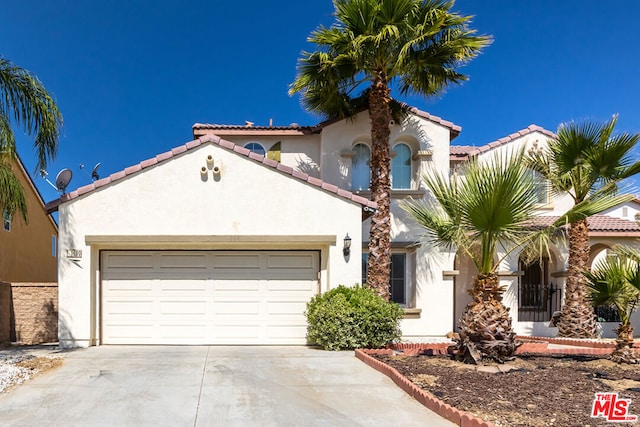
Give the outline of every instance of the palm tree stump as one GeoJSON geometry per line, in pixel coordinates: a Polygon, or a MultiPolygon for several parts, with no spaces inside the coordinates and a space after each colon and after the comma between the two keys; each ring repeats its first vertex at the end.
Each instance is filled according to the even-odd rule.
{"type": "Polygon", "coordinates": [[[623,324],[619,324],[617,328],[613,330],[617,333],[616,346],[610,357],[611,360],[617,363],[621,363],[636,364],[640,363],[640,354],[634,349],[633,326],[623,324]]]}
{"type": "Polygon", "coordinates": [[[475,279],[473,287],[469,292],[474,299],[466,308],[459,321],[458,325],[460,329],[459,336],[454,337],[456,344],[449,348],[456,359],[465,363],[478,364],[486,360],[490,360],[500,363],[513,359],[516,350],[522,343],[516,340],[516,334],[512,327],[512,321],[509,313],[510,309],[502,303],[502,295],[504,290],[499,284],[497,274],[482,274],[475,279]]]}

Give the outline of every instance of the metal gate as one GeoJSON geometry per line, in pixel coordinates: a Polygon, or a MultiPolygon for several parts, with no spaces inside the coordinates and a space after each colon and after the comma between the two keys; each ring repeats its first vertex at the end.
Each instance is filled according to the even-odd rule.
{"type": "Polygon", "coordinates": [[[518,298],[518,321],[524,321],[545,322],[550,320],[554,312],[561,310],[562,296],[562,287],[552,283],[548,285],[542,284],[521,283],[519,287],[518,298]]]}

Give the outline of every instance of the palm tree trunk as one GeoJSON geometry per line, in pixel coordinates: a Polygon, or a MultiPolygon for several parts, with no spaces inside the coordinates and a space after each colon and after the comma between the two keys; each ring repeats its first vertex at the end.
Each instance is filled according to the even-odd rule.
{"type": "Polygon", "coordinates": [[[476,364],[480,363],[485,359],[490,359],[502,363],[512,358],[517,348],[521,343],[516,340],[516,334],[512,327],[512,320],[509,313],[509,308],[502,303],[502,294],[504,290],[500,287],[498,276],[493,274],[479,274],[474,280],[473,287],[469,292],[474,300],[466,308],[458,323],[460,330],[459,337],[455,338],[457,342],[452,348],[455,357],[463,362],[476,364]]]}
{"type": "Polygon", "coordinates": [[[585,277],[583,273],[588,268],[589,252],[589,244],[587,220],[583,219],[571,224],[569,230],[569,247],[568,274],[565,289],[565,297],[560,317],[557,323],[558,329],[558,336],[574,338],[597,338],[598,334],[596,320],[593,308],[589,300],[585,277]]]}
{"type": "Polygon", "coordinates": [[[375,77],[369,98],[369,108],[371,123],[371,137],[372,141],[371,160],[371,182],[372,200],[377,203],[377,208],[371,219],[367,285],[387,301],[390,296],[391,233],[390,210],[390,150],[389,141],[390,133],[389,124],[391,117],[389,105],[390,101],[390,92],[386,74],[380,70],[375,77]]]}
{"type": "Polygon", "coordinates": [[[626,363],[635,364],[640,363],[640,356],[634,349],[633,327],[628,324],[621,324],[613,331],[617,333],[616,347],[610,357],[611,360],[617,363],[626,363]]]}

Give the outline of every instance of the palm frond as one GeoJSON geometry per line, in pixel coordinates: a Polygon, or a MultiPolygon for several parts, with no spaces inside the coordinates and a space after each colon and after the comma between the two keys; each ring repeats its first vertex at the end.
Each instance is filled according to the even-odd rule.
{"type": "MultiPolygon", "coordinates": [[[[433,195],[433,201],[429,203],[411,201],[403,203],[403,208],[425,229],[427,234],[435,241],[463,251],[468,254],[480,272],[489,273],[498,267],[495,261],[496,249],[500,243],[507,253],[523,245],[533,243],[530,221],[533,217],[537,198],[534,182],[524,163],[522,150],[512,153],[496,154],[486,162],[470,161],[463,169],[459,180],[451,179],[435,172],[422,178],[433,195]]],[[[537,241],[543,242],[542,236],[537,241]]]]}
{"type": "Polygon", "coordinates": [[[415,93],[430,96],[439,96],[447,87],[466,81],[467,77],[455,69],[477,55],[491,42],[490,36],[477,36],[469,27],[470,17],[461,16],[451,11],[453,1],[393,0],[334,0],[336,22],[329,28],[319,26],[308,39],[318,46],[318,51],[311,53],[304,52],[298,63],[297,76],[289,91],[291,95],[300,92],[303,106],[328,118],[346,117],[358,110],[350,104],[362,94],[360,84],[365,80],[373,82],[376,75],[382,74],[388,84],[393,85],[396,80],[401,94],[415,93]]]}
{"type": "Polygon", "coordinates": [[[20,182],[13,172],[11,167],[11,163],[8,157],[2,156],[5,158],[0,159],[0,213],[7,211],[12,218],[16,212],[20,213],[25,223],[28,223],[28,217],[26,199],[24,194],[24,190],[20,182]]]}
{"type": "Polygon", "coordinates": [[[611,306],[616,308],[623,324],[629,324],[630,320],[631,312],[637,303],[640,297],[639,289],[634,286],[640,286],[640,271],[637,263],[625,257],[619,256],[609,257],[597,263],[591,271],[583,272],[587,280],[586,285],[589,291],[591,300],[594,306],[611,306]]]}
{"type": "Polygon", "coordinates": [[[0,133],[0,144],[10,151],[15,151],[15,140],[12,134],[11,128],[6,126],[11,117],[22,126],[25,132],[30,135],[35,135],[34,145],[38,161],[36,170],[46,168],[47,162],[55,157],[62,121],[62,117],[52,97],[37,78],[26,70],[16,66],[7,60],[0,58],[0,114],[3,118],[0,133]]]}

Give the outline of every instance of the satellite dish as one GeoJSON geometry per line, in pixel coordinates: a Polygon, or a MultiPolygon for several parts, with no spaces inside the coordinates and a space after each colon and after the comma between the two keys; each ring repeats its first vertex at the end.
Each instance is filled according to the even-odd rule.
{"type": "Polygon", "coordinates": [[[64,168],[66,169],[63,169],[57,174],[56,179],[56,185],[57,189],[63,193],[64,193],[72,178],[72,172],[70,169],[64,168]]]}
{"type": "Polygon", "coordinates": [[[99,178],[98,171],[97,173],[99,166],[100,168],[101,163],[99,161],[94,167],[91,174],[91,177],[94,181],[99,179],[99,178]]]}

